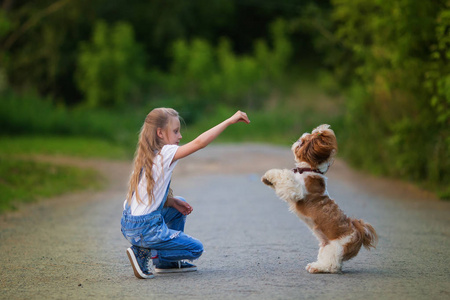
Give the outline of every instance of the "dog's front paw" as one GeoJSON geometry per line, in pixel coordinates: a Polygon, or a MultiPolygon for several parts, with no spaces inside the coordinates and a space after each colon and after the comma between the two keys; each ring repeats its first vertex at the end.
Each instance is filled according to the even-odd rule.
{"type": "Polygon", "coordinates": [[[265,184],[269,186],[273,186],[273,183],[270,181],[264,176],[261,178],[261,181],[265,184]]]}
{"type": "Polygon", "coordinates": [[[261,179],[262,182],[267,185],[273,188],[276,182],[276,178],[280,176],[279,175],[280,170],[275,169],[271,169],[266,172],[261,179]]]}

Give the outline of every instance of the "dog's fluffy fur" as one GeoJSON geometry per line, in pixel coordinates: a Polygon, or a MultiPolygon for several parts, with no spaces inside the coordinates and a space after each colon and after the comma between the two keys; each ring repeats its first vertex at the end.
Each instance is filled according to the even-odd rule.
{"type": "Polygon", "coordinates": [[[367,249],[375,248],[378,238],[376,232],[372,226],[364,221],[347,217],[333,200],[328,195],[326,183],[327,179],[324,175],[332,164],[337,150],[337,143],[335,133],[325,124],[314,129],[311,134],[307,133],[303,134],[298,141],[293,144],[292,149],[295,157],[297,169],[291,170],[272,169],[266,172],[261,181],[274,189],[278,197],[287,202],[291,211],[296,213],[310,228],[319,241],[319,251],[317,261],[307,265],[306,270],[311,273],[336,273],[341,272],[342,262],[350,259],[356,256],[362,245],[367,249]]]}

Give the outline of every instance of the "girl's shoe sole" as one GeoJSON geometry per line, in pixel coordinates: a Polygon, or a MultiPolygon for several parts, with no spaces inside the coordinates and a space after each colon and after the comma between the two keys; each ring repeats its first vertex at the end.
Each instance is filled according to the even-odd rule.
{"type": "Polygon", "coordinates": [[[155,273],[161,274],[168,273],[177,273],[190,272],[197,271],[197,267],[194,267],[190,268],[177,268],[165,269],[161,269],[155,268],[155,273]]]}
{"type": "Polygon", "coordinates": [[[127,251],[127,255],[129,259],[133,269],[135,276],[140,279],[149,279],[154,277],[154,275],[153,274],[147,275],[142,272],[138,264],[134,253],[132,249],[128,247],[127,251]]]}

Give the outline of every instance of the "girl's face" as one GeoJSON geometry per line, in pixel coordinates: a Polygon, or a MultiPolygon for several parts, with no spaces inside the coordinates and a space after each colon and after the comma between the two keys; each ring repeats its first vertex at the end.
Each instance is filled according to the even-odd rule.
{"type": "Polygon", "coordinates": [[[174,144],[178,145],[182,137],[180,130],[180,122],[178,118],[176,117],[170,117],[168,124],[166,129],[158,129],[158,136],[163,139],[163,141],[165,145],[170,144],[174,144]]]}

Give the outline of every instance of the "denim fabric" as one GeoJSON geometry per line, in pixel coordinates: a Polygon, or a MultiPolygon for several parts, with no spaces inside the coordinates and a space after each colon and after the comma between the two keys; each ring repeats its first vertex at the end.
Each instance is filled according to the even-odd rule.
{"type": "MultiPolygon", "coordinates": [[[[172,207],[164,207],[168,192],[167,190],[163,201],[158,209],[150,214],[139,216],[133,216],[130,211],[130,207],[127,205],[123,212],[121,223],[121,229],[124,236],[132,245],[152,249],[152,256],[158,255],[158,259],[155,263],[160,264],[187,259],[192,260],[199,258],[203,251],[203,244],[198,240],[191,237],[183,232],[186,220],[186,217],[172,207]]],[[[182,197],[177,197],[184,201],[182,197]]]]}

